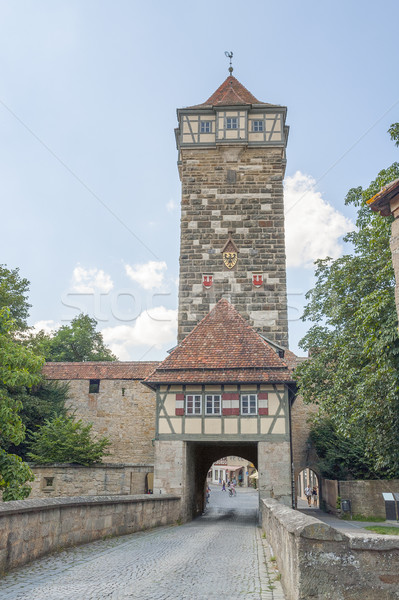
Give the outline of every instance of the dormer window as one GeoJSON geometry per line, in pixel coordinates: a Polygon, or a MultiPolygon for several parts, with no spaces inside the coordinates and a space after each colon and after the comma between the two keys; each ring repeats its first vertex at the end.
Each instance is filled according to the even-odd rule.
{"type": "Polygon", "coordinates": [[[264,130],[264,124],[263,120],[253,120],[252,123],[252,131],[255,132],[263,132],[264,130]]]}
{"type": "Polygon", "coordinates": [[[230,130],[234,129],[234,130],[238,129],[238,117],[227,117],[226,120],[226,129],[230,129],[230,130]]]}
{"type": "Polygon", "coordinates": [[[210,121],[200,121],[200,133],[211,133],[212,131],[212,122],[210,121]]]}

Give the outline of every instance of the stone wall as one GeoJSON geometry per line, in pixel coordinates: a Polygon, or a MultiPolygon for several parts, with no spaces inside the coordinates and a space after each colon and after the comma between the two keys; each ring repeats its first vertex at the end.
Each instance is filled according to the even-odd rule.
{"type": "Polygon", "coordinates": [[[178,340],[182,340],[222,297],[227,298],[249,323],[254,328],[284,347],[288,347],[283,188],[282,182],[285,168],[285,154],[282,148],[257,148],[231,145],[216,148],[182,149],[179,169],[182,185],[180,268],[178,340]],[[238,260],[234,268],[229,269],[223,265],[222,251],[229,239],[229,232],[238,252],[238,260]],[[213,274],[213,286],[206,290],[202,283],[202,274],[213,274]],[[264,284],[258,288],[253,285],[252,276],[254,272],[263,274],[264,284]]]}
{"type": "Polygon", "coordinates": [[[399,480],[363,480],[361,481],[339,481],[339,494],[342,499],[349,499],[351,502],[351,508],[352,514],[361,514],[367,516],[380,516],[385,520],[385,504],[381,493],[394,492],[399,493],[399,480]]]}
{"type": "Polygon", "coordinates": [[[111,442],[110,455],[106,457],[106,462],[136,464],[152,464],[154,460],[154,450],[152,441],[155,436],[155,422],[156,404],[155,393],[137,380],[113,380],[101,379],[99,393],[89,393],[89,380],[81,379],[75,379],[69,382],[69,399],[67,404],[75,413],[77,418],[81,418],[85,423],[89,422],[93,423],[93,433],[108,437],[111,442]]]}
{"type": "Polygon", "coordinates": [[[295,481],[302,470],[306,468],[311,468],[317,472],[315,466],[316,456],[314,452],[307,444],[310,431],[309,419],[318,409],[316,405],[305,404],[301,395],[297,395],[291,409],[292,450],[293,457],[295,481]]]}
{"type": "Polygon", "coordinates": [[[59,549],[94,541],[110,535],[123,535],[150,528],[174,523],[178,520],[180,511],[180,500],[172,496],[145,496],[97,497],[81,497],[57,499],[14,501],[0,504],[0,572],[4,573],[39,557],[59,549]]]}
{"type": "Polygon", "coordinates": [[[146,475],[153,472],[153,465],[134,465],[105,463],[87,467],[79,465],[58,464],[40,465],[30,465],[35,476],[35,481],[29,484],[33,488],[29,498],[66,497],[88,495],[92,496],[103,495],[128,495],[145,493],[146,475]]]}
{"type": "Polygon", "coordinates": [[[292,506],[291,477],[291,467],[290,444],[287,440],[277,442],[258,442],[258,485],[260,498],[276,498],[288,506],[292,506]]]}
{"type": "Polygon", "coordinates": [[[325,509],[329,512],[338,513],[337,502],[339,494],[338,485],[338,480],[332,480],[322,479],[322,499],[325,505],[325,509]]]}
{"type": "Polygon", "coordinates": [[[286,600],[360,600],[399,600],[399,536],[379,536],[375,534],[350,533],[346,535],[318,520],[282,505],[272,499],[264,499],[261,503],[263,529],[276,557],[286,600]]]}

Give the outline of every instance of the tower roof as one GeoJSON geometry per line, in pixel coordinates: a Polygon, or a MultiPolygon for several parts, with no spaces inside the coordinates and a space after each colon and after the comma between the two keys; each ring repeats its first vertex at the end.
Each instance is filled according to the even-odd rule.
{"type": "Polygon", "coordinates": [[[216,305],[172,352],[148,377],[144,382],[153,387],[159,383],[232,383],[236,382],[271,383],[292,381],[292,375],[287,365],[261,336],[253,330],[231,304],[222,298],[216,305]]]}
{"type": "Polygon", "coordinates": [[[208,100],[201,104],[189,107],[187,108],[203,108],[212,106],[243,105],[247,104],[251,105],[256,104],[274,106],[257,100],[234,76],[229,75],[226,79],[212,95],[208,99],[208,100]]]}

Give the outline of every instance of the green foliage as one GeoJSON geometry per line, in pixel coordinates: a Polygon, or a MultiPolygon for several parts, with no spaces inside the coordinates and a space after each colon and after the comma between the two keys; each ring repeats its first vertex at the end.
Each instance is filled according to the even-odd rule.
{"type": "Polygon", "coordinates": [[[30,305],[27,301],[26,295],[29,289],[29,282],[26,278],[21,279],[19,275],[19,268],[11,270],[4,265],[0,265],[0,308],[8,307],[12,321],[13,319],[12,328],[19,330],[23,330],[27,328],[27,319],[29,312],[30,305]]]}
{"type": "Polygon", "coordinates": [[[106,449],[110,444],[109,440],[105,437],[98,440],[91,440],[91,434],[92,424],[84,425],[81,420],[75,421],[73,414],[65,417],[59,416],[45,422],[39,429],[31,434],[30,449],[28,453],[29,458],[35,462],[40,464],[53,463],[75,463],[87,466],[99,461],[103,456],[107,454],[106,449]]]}
{"type": "Polygon", "coordinates": [[[348,438],[340,433],[329,418],[324,418],[316,417],[315,421],[310,433],[310,439],[318,457],[318,467],[323,477],[331,479],[343,480],[349,478],[355,478],[366,479],[370,477],[371,467],[367,462],[365,455],[365,444],[363,439],[359,436],[348,438]]]}
{"type": "Polygon", "coordinates": [[[388,130],[388,132],[390,135],[392,141],[395,141],[396,146],[399,146],[399,123],[393,123],[388,130]]]}
{"type": "Polygon", "coordinates": [[[364,528],[366,529],[376,533],[384,535],[399,535],[399,529],[398,527],[390,526],[368,526],[364,528]]]}
{"type": "Polygon", "coordinates": [[[26,481],[32,481],[32,474],[28,466],[22,462],[21,458],[7,452],[8,447],[11,443],[16,445],[23,441],[25,434],[25,429],[19,414],[22,404],[18,397],[18,393],[40,383],[40,373],[43,362],[42,357],[36,355],[30,350],[15,341],[12,331],[16,324],[10,319],[10,310],[3,307],[0,311],[0,488],[3,492],[3,500],[23,498],[29,494],[30,488],[26,485],[26,481]]]}
{"type": "Polygon", "coordinates": [[[336,478],[346,472],[356,478],[372,477],[399,478],[399,343],[397,316],[394,297],[395,281],[389,245],[391,219],[382,217],[369,209],[366,202],[387,183],[399,177],[399,163],[394,163],[391,167],[382,171],[365,191],[361,187],[350,189],[345,202],[358,208],[356,229],[344,238],[353,245],[353,253],[335,260],[325,259],[316,261],[316,286],[306,295],[308,302],[302,319],[314,322],[301,343],[302,348],[311,352],[311,359],[298,366],[296,377],[305,402],[312,402],[319,405],[319,413],[313,425],[312,434],[316,440],[318,427],[330,427],[331,441],[324,435],[325,450],[320,449],[322,465],[326,472],[336,472],[336,478]],[[335,451],[337,460],[331,460],[335,451]]]}
{"type": "Polygon", "coordinates": [[[84,314],[80,314],[72,320],[70,325],[66,325],[59,328],[52,337],[41,332],[39,341],[37,342],[47,361],[62,362],[105,361],[117,360],[110,350],[105,346],[101,332],[96,332],[97,321],[84,314]]]}
{"type": "MultiPolygon", "coordinates": [[[[39,427],[44,424],[45,420],[58,416],[66,416],[66,412],[65,403],[68,397],[68,383],[56,381],[42,381],[40,384],[29,389],[25,388],[14,397],[22,404],[19,415],[24,426],[27,432],[35,431],[39,427]]],[[[25,439],[17,445],[10,444],[7,450],[20,456],[23,460],[27,460],[28,443],[25,439]]]]}
{"type": "Polygon", "coordinates": [[[3,501],[17,500],[26,498],[30,493],[31,489],[27,482],[35,480],[33,474],[28,465],[18,456],[11,454],[0,448],[0,488],[3,492],[3,501]]]}

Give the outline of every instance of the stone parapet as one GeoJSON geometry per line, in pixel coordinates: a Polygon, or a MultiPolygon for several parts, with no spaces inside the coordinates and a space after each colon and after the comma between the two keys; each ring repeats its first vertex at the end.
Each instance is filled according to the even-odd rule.
{"type": "Polygon", "coordinates": [[[72,464],[30,465],[35,477],[35,481],[30,484],[32,491],[29,498],[64,497],[86,495],[94,496],[101,495],[113,495],[142,494],[146,492],[146,476],[154,470],[153,464],[130,464],[104,463],[87,466],[72,464]]]}
{"type": "Polygon", "coordinates": [[[397,536],[382,536],[362,533],[350,534],[342,533],[317,519],[303,514],[279,503],[271,498],[261,500],[262,526],[268,541],[272,548],[281,574],[281,581],[287,600],[359,600],[394,600],[399,598],[399,540],[397,536]]]}
{"type": "Polygon", "coordinates": [[[180,509],[180,499],[170,495],[155,496],[138,495],[134,496],[103,496],[99,497],[85,496],[65,498],[31,499],[0,504],[0,572],[4,573],[13,568],[21,566],[39,557],[59,549],[90,542],[109,536],[123,535],[142,530],[174,523],[179,519],[180,509]]]}

